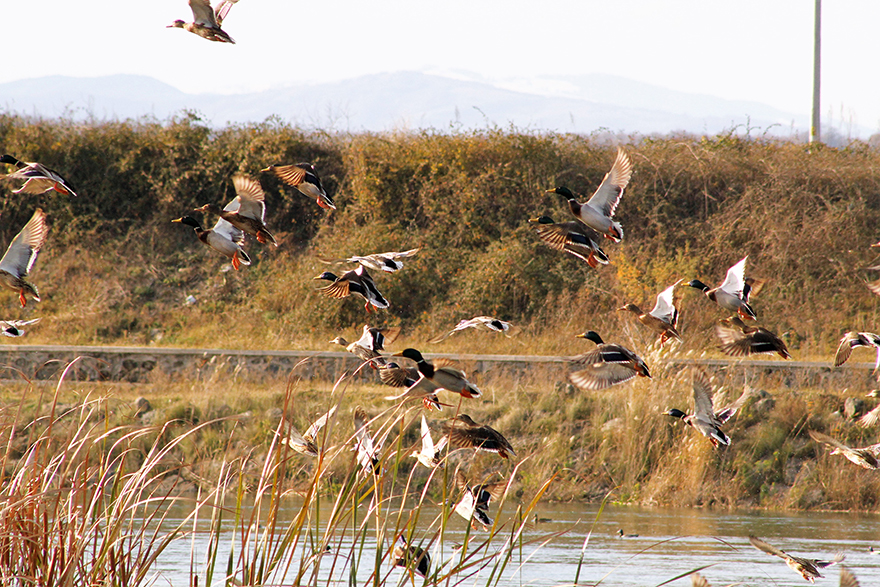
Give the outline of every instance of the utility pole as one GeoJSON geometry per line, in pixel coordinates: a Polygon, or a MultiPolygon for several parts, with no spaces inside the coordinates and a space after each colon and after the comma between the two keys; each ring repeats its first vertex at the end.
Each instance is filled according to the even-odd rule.
{"type": "Polygon", "coordinates": [[[815,0],[814,31],[813,77],[812,116],[809,140],[810,143],[821,141],[820,134],[820,101],[821,59],[821,0],[815,0]]]}

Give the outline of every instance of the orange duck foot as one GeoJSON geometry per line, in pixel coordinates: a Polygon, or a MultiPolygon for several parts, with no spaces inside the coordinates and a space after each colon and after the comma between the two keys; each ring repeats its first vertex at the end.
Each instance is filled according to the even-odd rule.
{"type": "Polygon", "coordinates": [[[20,293],[19,299],[20,301],[21,307],[25,307],[26,305],[26,300],[25,295],[23,289],[20,293]]]}
{"type": "Polygon", "coordinates": [[[232,265],[235,270],[239,270],[241,264],[237,252],[233,255],[232,260],[232,265]]]}

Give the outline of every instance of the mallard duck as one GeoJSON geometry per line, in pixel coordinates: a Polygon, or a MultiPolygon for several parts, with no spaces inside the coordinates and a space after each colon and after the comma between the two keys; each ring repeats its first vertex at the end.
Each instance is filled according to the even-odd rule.
{"type": "Polygon", "coordinates": [[[543,216],[529,220],[541,240],[555,250],[566,252],[586,262],[590,267],[595,268],[600,264],[609,264],[609,259],[593,238],[597,233],[579,221],[574,221],[559,223],[555,223],[553,219],[547,216],[543,216]]]}
{"type": "Polygon", "coordinates": [[[852,448],[845,445],[839,441],[825,434],[811,430],[809,432],[812,439],[818,442],[832,447],[830,454],[840,454],[852,462],[866,469],[873,470],[880,468],[880,443],[861,448],[852,448]]]}
{"type": "Polygon", "coordinates": [[[431,436],[431,432],[424,414],[421,417],[421,435],[422,443],[420,451],[413,451],[410,456],[416,458],[419,462],[429,469],[433,469],[437,467],[441,460],[442,452],[446,446],[449,438],[445,436],[441,437],[437,444],[435,445],[431,436]]]}
{"type": "Polygon", "coordinates": [[[655,306],[649,313],[643,313],[639,307],[629,302],[617,310],[622,311],[629,311],[637,316],[638,321],[660,335],[660,343],[661,347],[670,337],[680,341],[681,337],[677,330],[677,325],[679,317],[679,312],[675,295],[675,288],[682,281],[680,280],[670,286],[657,295],[655,306]]]}
{"type": "Polygon", "coordinates": [[[313,165],[306,162],[288,165],[272,165],[260,171],[271,172],[285,183],[295,188],[307,197],[315,199],[317,204],[322,208],[335,210],[336,206],[327,194],[313,165]]]}
{"type": "Polygon", "coordinates": [[[37,302],[41,301],[38,289],[26,279],[29,274],[46,239],[48,232],[48,227],[46,223],[46,216],[42,209],[38,208],[20,232],[14,237],[0,261],[0,282],[6,288],[19,293],[19,300],[22,307],[26,306],[26,295],[30,296],[37,302]]]}
{"type": "Polygon", "coordinates": [[[456,487],[462,491],[468,491],[474,495],[476,507],[483,510],[488,511],[488,507],[491,500],[497,500],[501,498],[507,486],[507,482],[503,481],[494,483],[486,483],[475,485],[471,485],[459,468],[456,468],[454,479],[456,487]]]}
{"type": "Polygon", "coordinates": [[[209,203],[193,211],[210,212],[219,216],[240,230],[255,237],[257,241],[264,244],[269,243],[278,246],[275,238],[267,229],[265,223],[265,194],[258,181],[244,175],[235,175],[232,180],[237,193],[236,197],[221,210],[217,205],[209,203]]]}
{"type": "Polygon", "coordinates": [[[638,538],[639,534],[625,534],[622,528],[618,529],[617,533],[618,537],[622,539],[631,538],[638,538]]]}
{"type": "Polygon", "coordinates": [[[671,409],[666,412],[667,415],[680,419],[709,439],[716,449],[721,445],[730,446],[730,439],[720,428],[732,417],[752,394],[747,389],[735,403],[721,410],[715,411],[713,404],[713,393],[712,386],[707,375],[701,369],[692,369],[692,381],[694,404],[694,415],[689,415],[677,409],[671,409]]]}
{"type": "Polygon", "coordinates": [[[338,299],[347,297],[352,294],[356,294],[364,298],[366,302],[364,307],[369,313],[371,305],[381,309],[388,308],[389,304],[376,287],[372,278],[363,266],[359,266],[354,270],[348,271],[338,277],[330,272],[324,272],[313,279],[332,281],[330,285],[317,289],[325,296],[338,299]]]}
{"type": "Polygon", "coordinates": [[[482,425],[475,422],[466,414],[459,415],[443,423],[442,428],[444,432],[449,438],[450,445],[462,448],[471,448],[499,454],[502,458],[509,459],[509,455],[516,456],[514,449],[506,438],[500,433],[487,425],[482,425]]]}
{"type": "Polygon", "coordinates": [[[337,344],[346,348],[347,351],[352,353],[365,362],[370,361],[370,366],[375,369],[384,364],[385,360],[379,351],[384,350],[384,344],[386,340],[386,333],[391,337],[389,341],[393,341],[400,332],[399,328],[380,329],[364,325],[362,335],[359,340],[349,343],[342,337],[337,337],[330,341],[331,344],[337,344]]]}
{"type": "Polygon", "coordinates": [[[361,407],[357,406],[354,412],[354,423],[356,431],[354,439],[354,446],[352,450],[355,450],[357,454],[357,461],[362,468],[376,474],[380,473],[381,469],[379,463],[379,452],[383,443],[374,440],[371,434],[369,424],[370,418],[361,407]]]}
{"type": "Polygon", "coordinates": [[[475,495],[468,486],[464,490],[460,499],[453,507],[453,511],[458,514],[471,524],[471,527],[476,530],[479,526],[484,530],[488,530],[493,526],[493,521],[488,514],[487,508],[479,506],[475,495]]]}
{"type": "Polygon", "coordinates": [[[598,346],[593,350],[573,358],[571,362],[584,368],[570,373],[569,378],[574,385],[582,389],[591,390],[601,390],[617,384],[625,382],[637,376],[650,378],[649,369],[645,362],[632,351],[621,345],[604,343],[599,334],[594,331],[588,331],[575,337],[594,341],[598,346]]]}
{"type": "Polygon", "coordinates": [[[53,190],[65,195],[77,196],[71,184],[57,172],[35,162],[25,163],[10,155],[6,154],[0,157],[0,163],[14,165],[17,169],[13,173],[0,177],[1,178],[23,180],[25,182],[18,190],[14,190],[13,193],[41,194],[53,190]]]}
{"type": "Polygon", "coordinates": [[[425,549],[415,546],[409,546],[403,535],[399,535],[393,549],[392,556],[394,566],[401,567],[412,570],[416,574],[422,577],[426,577],[430,569],[430,557],[425,549]]]}
{"type": "Polygon", "coordinates": [[[776,353],[784,359],[790,359],[791,357],[783,340],[766,328],[747,326],[737,315],[718,322],[715,327],[715,333],[721,342],[719,349],[724,353],[731,356],[742,356],[761,353],[776,353]]]}
{"type": "Polygon", "coordinates": [[[511,323],[487,316],[479,316],[469,319],[463,319],[451,330],[428,341],[429,344],[438,343],[444,340],[456,332],[460,332],[469,328],[489,332],[498,332],[507,334],[512,327],[511,323]]]}
{"type": "Polygon", "coordinates": [[[447,365],[441,360],[432,364],[426,361],[419,351],[411,347],[393,355],[407,358],[414,361],[421,375],[438,387],[461,395],[466,398],[478,398],[482,395],[480,390],[475,385],[468,381],[464,372],[447,365]]]}
{"type": "Polygon", "coordinates": [[[749,303],[749,296],[754,286],[744,276],[746,256],[728,270],[725,280],[719,287],[712,289],[697,279],[689,281],[688,286],[703,291],[707,297],[726,310],[738,313],[743,319],[756,320],[756,315],[749,303]]]}
{"type": "Polygon", "coordinates": [[[819,570],[843,561],[846,557],[839,552],[832,561],[822,561],[814,559],[808,559],[790,555],[779,549],[774,547],[757,537],[750,535],[749,538],[750,543],[757,549],[769,554],[783,559],[789,567],[800,574],[803,578],[811,583],[817,578],[823,578],[819,570]]]}
{"type": "Polygon", "coordinates": [[[632,174],[632,161],[622,147],[618,147],[617,156],[610,171],[606,174],[602,182],[588,202],[584,203],[577,202],[575,194],[566,187],[557,187],[547,192],[564,196],[568,201],[570,209],[574,216],[593,229],[616,242],[620,242],[623,237],[623,231],[621,225],[612,218],[632,174]]]}
{"type": "Polygon", "coordinates": [[[334,405],[330,410],[310,425],[305,434],[301,436],[298,432],[292,425],[288,425],[287,429],[287,433],[284,440],[290,448],[299,453],[314,457],[318,457],[319,448],[316,442],[320,430],[324,427],[337,409],[334,405]]]}
{"type": "Polygon", "coordinates": [[[343,259],[330,260],[318,258],[323,262],[329,264],[352,263],[357,263],[370,269],[392,273],[397,271],[403,268],[403,264],[400,260],[415,256],[421,249],[417,248],[401,252],[389,252],[373,254],[362,256],[353,256],[343,259]]]}
{"type": "Polygon", "coordinates": [[[250,265],[251,261],[247,254],[242,247],[244,239],[243,232],[222,218],[219,219],[212,229],[203,229],[196,219],[186,216],[171,221],[192,227],[201,242],[231,259],[233,268],[237,270],[243,265],[250,265]]]}
{"type": "Polygon", "coordinates": [[[221,0],[213,10],[208,0],[187,0],[193,15],[193,22],[188,23],[180,19],[176,20],[165,28],[181,28],[211,41],[235,44],[234,40],[221,28],[222,23],[231,8],[238,0],[221,0]]]}
{"type": "Polygon", "coordinates": [[[26,320],[20,320],[0,321],[0,333],[5,336],[10,337],[18,337],[23,336],[25,332],[22,327],[37,323],[42,319],[37,317],[36,319],[26,320]]]}
{"type": "Polygon", "coordinates": [[[845,363],[850,357],[854,348],[861,347],[874,347],[877,351],[877,356],[874,370],[880,369],[880,335],[869,332],[858,332],[852,331],[846,333],[840,340],[834,359],[834,366],[837,367],[845,363]]]}

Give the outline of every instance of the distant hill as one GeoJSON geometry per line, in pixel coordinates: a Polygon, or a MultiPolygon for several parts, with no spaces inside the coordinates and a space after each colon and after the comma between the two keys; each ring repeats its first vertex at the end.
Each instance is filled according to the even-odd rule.
{"type": "Polygon", "coordinates": [[[470,74],[445,75],[417,72],[399,72],[364,76],[339,82],[280,88],[259,92],[233,95],[187,94],[150,77],[129,75],[82,78],[54,76],[0,84],[0,109],[27,115],[55,117],[67,114],[78,119],[121,119],[153,116],[162,120],[185,109],[195,110],[217,127],[230,122],[260,122],[273,115],[302,126],[351,131],[432,128],[482,128],[493,126],[586,133],[602,129],[614,132],[650,134],[680,131],[714,134],[741,124],[782,137],[807,132],[808,116],[783,112],[761,103],[727,100],[710,96],[679,92],[614,76],[596,75],[497,81],[483,79],[470,74]]]}

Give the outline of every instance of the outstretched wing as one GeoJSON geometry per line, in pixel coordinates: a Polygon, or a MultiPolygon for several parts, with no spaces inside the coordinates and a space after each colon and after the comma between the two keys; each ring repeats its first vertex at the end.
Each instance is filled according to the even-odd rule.
{"type": "Polygon", "coordinates": [[[757,537],[749,535],[749,542],[756,548],[768,554],[782,558],[787,560],[788,556],[784,551],[770,545],[764,541],[757,537]]]}
{"type": "Polygon", "coordinates": [[[218,24],[215,18],[215,14],[208,0],[190,0],[188,2],[193,14],[193,23],[211,28],[217,28],[218,24]]]}
{"type": "Polygon", "coordinates": [[[631,160],[622,147],[618,147],[618,153],[612,168],[605,176],[601,184],[587,203],[592,207],[601,211],[609,218],[613,215],[632,174],[632,164],[631,160]]]}
{"type": "Polygon", "coordinates": [[[42,209],[38,208],[23,229],[14,237],[7,250],[0,261],[0,269],[18,277],[24,277],[28,275],[36,260],[39,251],[45,242],[48,230],[45,220],[46,216],[42,209]]]}
{"type": "Polygon", "coordinates": [[[259,182],[252,178],[241,175],[237,175],[233,177],[233,182],[239,201],[239,207],[238,212],[242,216],[259,220],[265,223],[265,194],[259,182]]]}
{"type": "Polygon", "coordinates": [[[678,321],[678,312],[674,298],[675,288],[682,281],[681,279],[658,294],[654,308],[649,314],[670,324],[675,327],[678,321]]]}
{"type": "Polygon", "coordinates": [[[744,274],[746,261],[749,256],[746,256],[728,270],[726,277],[720,288],[724,291],[742,298],[745,281],[744,274]]]}
{"type": "Polygon", "coordinates": [[[319,432],[327,423],[334,414],[337,408],[338,407],[334,405],[330,410],[310,425],[304,436],[305,438],[314,442],[319,432]]]}

